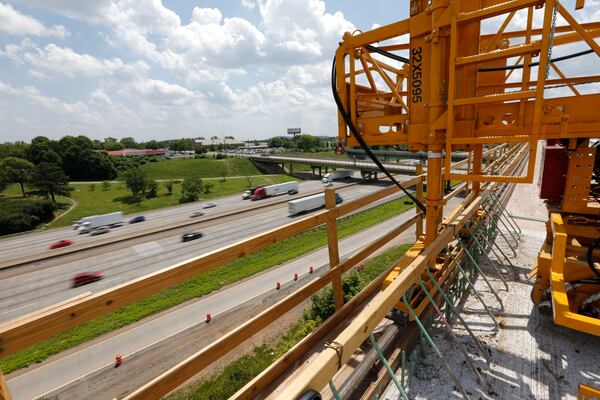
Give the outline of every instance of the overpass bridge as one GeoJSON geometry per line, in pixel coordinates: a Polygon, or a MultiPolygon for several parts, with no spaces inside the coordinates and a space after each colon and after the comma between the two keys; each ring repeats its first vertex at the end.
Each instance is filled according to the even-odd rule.
{"type": "MultiPolygon", "coordinates": [[[[364,160],[343,158],[337,159],[331,159],[274,155],[258,154],[236,154],[237,156],[246,158],[258,163],[272,164],[279,167],[284,171],[286,165],[289,165],[289,172],[293,172],[293,164],[300,164],[309,165],[313,174],[321,176],[330,170],[341,169],[347,169],[360,170],[363,176],[368,178],[377,177],[377,173],[381,172],[375,163],[364,160]]],[[[382,162],[386,169],[392,173],[408,175],[415,175],[416,164],[421,160],[411,159],[398,160],[397,162],[382,162]]],[[[426,166],[426,157],[423,162],[426,166]]]]}

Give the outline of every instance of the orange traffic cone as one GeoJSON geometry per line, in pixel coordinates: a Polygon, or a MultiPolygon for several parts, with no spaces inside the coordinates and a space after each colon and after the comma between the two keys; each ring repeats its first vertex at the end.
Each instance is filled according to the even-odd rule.
{"type": "Polygon", "coordinates": [[[212,320],[212,316],[211,313],[207,313],[206,318],[206,323],[208,323],[212,320]]]}
{"type": "Polygon", "coordinates": [[[276,290],[279,290],[281,287],[281,285],[279,281],[277,281],[276,284],[276,290]]]}
{"type": "Polygon", "coordinates": [[[298,275],[296,272],[294,275],[294,281],[297,281],[298,279],[298,275]]]}
{"type": "Polygon", "coordinates": [[[118,352],[115,357],[115,368],[120,366],[122,363],[122,357],[118,352]]]}

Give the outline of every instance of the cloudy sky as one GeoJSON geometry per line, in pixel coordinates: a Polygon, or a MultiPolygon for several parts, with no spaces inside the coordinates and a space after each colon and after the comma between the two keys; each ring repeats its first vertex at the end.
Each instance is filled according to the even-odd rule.
{"type": "MultiPolygon", "coordinates": [[[[365,30],[406,18],[408,10],[407,1],[377,0],[376,6],[361,0],[141,0],[16,0],[0,3],[0,141],[29,140],[37,134],[57,138],[67,134],[84,134],[95,138],[132,136],[140,140],[216,135],[230,135],[244,139],[263,138],[285,133],[286,127],[302,127],[303,132],[324,135],[336,135],[336,114],[329,87],[331,58],[343,33],[357,29],[365,30]]],[[[600,0],[587,0],[589,17],[598,21],[600,0]]]]}

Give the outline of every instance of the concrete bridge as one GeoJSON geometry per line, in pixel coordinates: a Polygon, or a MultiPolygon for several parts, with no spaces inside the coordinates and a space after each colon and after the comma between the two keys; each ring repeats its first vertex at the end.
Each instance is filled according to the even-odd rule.
{"type": "MultiPolygon", "coordinates": [[[[363,176],[369,178],[377,178],[377,173],[382,171],[371,161],[345,159],[340,156],[340,160],[317,158],[255,154],[237,154],[237,156],[247,158],[258,163],[273,164],[273,168],[278,168],[285,169],[285,165],[289,165],[289,172],[293,172],[293,164],[300,164],[309,165],[313,174],[321,176],[330,170],[343,169],[361,170],[363,176]]],[[[383,163],[386,169],[392,173],[411,175],[415,175],[415,167],[419,160],[404,160],[394,163],[383,163]]]]}

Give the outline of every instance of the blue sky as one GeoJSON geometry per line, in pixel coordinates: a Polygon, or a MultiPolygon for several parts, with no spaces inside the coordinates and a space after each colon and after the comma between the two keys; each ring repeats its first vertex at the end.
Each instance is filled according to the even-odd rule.
{"type": "MultiPolygon", "coordinates": [[[[302,127],[303,132],[321,135],[336,135],[336,110],[330,94],[329,79],[331,60],[343,32],[388,24],[408,17],[408,1],[382,0],[371,2],[356,0],[121,0],[17,0],[5,2],[0,1],[0,141],[29,140],[38,135],[56,138],[69,134],[84,134],[94,138],[134,136],[138,141],[213,135],[231,135],[241,139],[264,138],[284,133],[287,127],[302,127]]],[[[598,21],[599,0],[587,0],[592,7],[591,18],[598,21]]]]}

